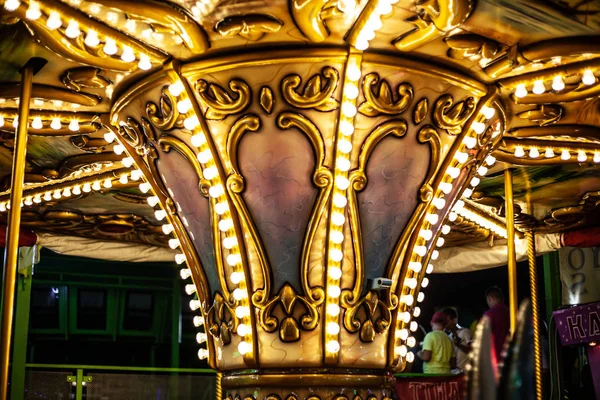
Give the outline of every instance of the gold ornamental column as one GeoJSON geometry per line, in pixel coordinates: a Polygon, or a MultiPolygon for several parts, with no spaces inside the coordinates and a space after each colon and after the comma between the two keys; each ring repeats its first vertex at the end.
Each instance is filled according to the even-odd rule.
{"type": "Polygon", "coordinates": [[[506,169],[504,172],[505,198],[506,222],[508,240],[507,245],[508,252],[507,256],[509,283],[509,299],[510,321],[510,328],[511,336],[515,332],[517,321],[518,306],[517,287],[517,267],[515,243],[514,207],[513,186],[513,179],[512,170],[506,169]]]}
{"type": "Polygon", "coordinates": [[[537,289],[537,273],[536,258],[535,235],[534,231],[527,231],[525,235],[527,242],[530,284],[533,334],[534,356],[535,380],[536,400],[542,400],[543,398],[542,356],[541,337],[540,327],[539,304],[539,297],[537,289]]]}
{"type": "Polygon", "coordinates": [[[31,58],[20,71],[22,75],[18,121],[18,125],[15,137],[10,197],[11,206],[7,226],[3,281],[3,291],[0,336],[0,399],[5,400],[8,395],[8,385],[13,312],[14,308],[14,296],[17,268],[22,195],[25,169],[27,138],[27,132],[29,124],[29,111],[33,76],[46,64],[46,60],[39,58],[31,58]]]}

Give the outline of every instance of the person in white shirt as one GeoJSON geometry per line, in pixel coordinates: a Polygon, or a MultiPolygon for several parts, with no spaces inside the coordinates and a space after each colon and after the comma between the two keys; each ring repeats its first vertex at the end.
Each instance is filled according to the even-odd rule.
{"type": "Polygon", "coordinates": [[[458,314],[455,308],[449,307],[443,310],[443,313],[447,315],[448,319],[446,325],[446,329],[449,333],[450,338],[454,343],[456,354],[456,367],[453,371],[453,373],[463,373],[468,359],[468,354],[471,350],[472,334],[470,330],[459,325],[458,322],[458,314]]]}

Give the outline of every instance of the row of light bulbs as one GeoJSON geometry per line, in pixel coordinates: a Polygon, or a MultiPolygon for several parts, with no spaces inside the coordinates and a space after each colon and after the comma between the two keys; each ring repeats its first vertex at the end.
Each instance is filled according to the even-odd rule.
{"type": "MultiPolygon", "coordinates": [[[[159,206],[160,199],[153,193],[151,184],[143,179],[143,172],[139,169],[133,169],[130,175],[133,180],[142,180],[138,187],[143,194],[152,193],[147,199],[148,204],[153,208],[158,207],[153,214],[158,221],[163,221],[168,215],[166,211],[159,206]]],[[[167,223],[162,226],[162,232],[166,235],[175,235],[174,225],[167,223]]],[[[175,250],[181,246],[181,242],[177,237],[173,237],[168,240],[168,244],[171,249],[175,250]]],[[[191,279],[192,275],[190,268],[185,267],[180,270],[180,275],[183,280],[191,279]]],[[[204,331],[198,332],[196,336],[196,341],[200,344],[204,344],[207,340],[206,328],[204,331]]],[[[193,322],[195,327],[200,328],[204,326],[204,317],[200,315],[194,317],[193,322]]],[[[123,154],[127,151],[122,144],[114,144],[113,150],[118,156],[123,154]]],[[[200,309],[202,303],[197,299],[192,299],[189,303],[190,308],[194,311],[200,309]]],[[[117,138],[113,131],[109,131],[103,136],[108,143],[113,143],[117,138]]],[[[177,253],[175,256],[175,261],[179,266],[187,261],[184,253],[177,253]]],[[[134,158],[127,156],[121,160],[124,166],[129,167],[134,167],[134,158]]],[[[191,296],[196,293],[196,286],[192,283],[185,286],[186,293],[191,296]]],[[[198,352],[199,359],[206,359],[209,355],[208,349],[201,347],[198,352]]]]}
{"type": "MultiPolygon", "coordinates": [[[[536,79],[531,87],[531,91],[533,94],[540,95],[546,92],[548,84],[549,84],[552,90],[556,92],[560,92],[565,88],[565,84],[562,75],[557,75],[551,78],[551,83],[547,83],[544,79],[536,79]]],[[[590,86],[596,83],[596,77],[593,70],[587,69],[582,72],[581,81],[583,85],[590,86]]],[[[529,92],[525,83],[516,84],[515,92],[514,93],[517,98],[522,98],[527,96],[529,92]]]]}
{"type": "Polygon", "coordinates": [[[368,19],[356,37],[354,45],[355,48],[362,51],[367,50],[369,46],[369,42],[374,39],[377,31],[382,28],[383,25],[382,18],[392,13],[393,9],[393,4],[397,3],[400,0],[372,0],[377,2],[370,15],[364,17],[368,19]]]}
{"type": "Polygon", "coordinates": [[[229,207],[229,201],[212,152],[208,144],[199,120],[194,111],[191,99],[187,97],[183,83],[179,79],[167,87],[170,94],[179,99],[176,106],[184,118],[184,128],[192,132],[191,142],[193,147],[197,148],[196,156],[202,167],[203,178],[209,182],[210,186],[208,191],[212,206],[217,216],[217,225],[223,237],[222,244],[228,253],[225,259],[233,271],[230,276],[230,282],[236,286],[232,294],[238,304],[235,309],[235,314],[241,321],[237,329],[237,333],[242,339],[238,345],[238,352],[243,355],[252,352],[252,345],[251,312],[246,277],[243,270],[241,250],[232,214],[229,207]]]}
{"type": "Polygon", "coordinates": [[[341,294],[340,282],[342,274],[343,256],[343,247],[345,239],[344,229],[346,219],[347,201],[347,191],[350,185],[348,177],[351,164],[350,157],[353,147],[352,140],[354,132],[354,119],[357,113],[356,103],[359,91],[357,86],[361,76],[361,55],[351,54],[348,58],[346,67],[342,97],[341,113],[339,119],[338,130],[336,140],[333,197],[331,208],[331,219],[329,229],[327,269],[326,300],[325,306],[326,318],[326,337],[325,342],[326,352],[336,357],[340,349],[338,335],[340,331],[339,318],[340,313],[339,298],[341,294]]]}
{"type": "MultiPolygon", "coordinates": [[[[454,188],[453,183],[460,175],[462,167],[466,164],[470,157],[469,151],[475,148],[479,144],[478,137],[486,130],[486,124],[480,120],[491,120],[495,115],[495,109],[484,105],[480,111],[480,116],[472,122],[462,142],[454,154],[435,195],[431,202],[420,229],[408,266],[408,270],[405,275],[399,308],[404,306],[404,311],[399,312],[396,329],[396,337],[395,356],[403,358],[409,363],[414,360],[414,354],[408,350],[416,345],[416,339],[409,333],[416,331],[418,327],[417,321],[411,319],[420,316],[420,307],[413,307],[416,299],[417,304],[424,300],[424,292],[415,293],[423,266],[423,262],[428,254],[428,249],[432,246],[431,242],[435,236],[434,226],[438,225],[441,233],[433,245],[438,248],[443,246],[445,242],[444,236],[450,232],[450,226],[441,224],[439,213],[446,207],[445,195],[450,194],[454,188]]],[[[482,166],[477,170],[482,177],[487,172],[487,168],[495,163],[495,158],[489,156],[485,161],[488,167],[482,166]]],[[[435,248],[431,253],[430,260],[435,261],[439,256],[439,251],[435,248]]],[[[428,278],[424,277],[421,283],[421,289],[428,286],[428,278]]],[[[479,178],[475,177],[469,183],[473,187],[479,183],[479,178]]],[[[425,272],[429,275],[433,270],[433,265],[429,263],[425,272]]],[[[449,219],[454,220],[457,216],[451,211],[449,219]]],[[[463,200],[459,200],[456,204],[460,204],[463,200]]]]}
{"type": "MultiPolygon", "coordinates": [[[[34,116],[29,118],[30,121],[29,126],[33,129],[40,130],[38,129],[43,129],[45,124],[48,122],[44,120],[39,116],[34,116]]],[[[50,120],[49,127],[54,130],[58,130],[62,129],[63,125],[61,118],[55,117],[50,120]]],[[[78,132],[80,128],[80,123],[78,119],[71,119],[68,125],[68,129],[73,132],[78,132]]],[[[12,117],[12,125],[15,129],[18,127],[18,116],[14,116],[16,117],[12,117]]],[[[0,128],[4,126],[6,122],[4,116],[0,114],[0,128]]],[[[6,118],[9,119],[10,117],[6,118]]]]}
{"type": "MultiPolygon", "coordinates": [[[[600,151],[594,151],[593,154],[588,155],[587,151],[582,149],[577,150],[561,149],[554,149],[548,146],[544,151],[544,158],[552,158],[556,157],[555,151],[560,153],[561,160],[566,161],[570,160],[574,153],[578,162],[587,162],[591,156],[594,163],[600,163],[600,151]]],[[[533,146],[528,148],[528,154],[529,158],[536,159],[542,156],[538,147],[533,146]]],[[[520,145],[514,146],[514,157],[521,158],[526,156],[525,147],[520,145]]]]}
{"type": "Polygon", "coordinates": [[[465,201],[459,200],[454,207],[452,212],[448,218],[452,221],[456,220],[458,215],[484,228],[489,230],[499,236],[503,238],[508,238],[508,234],[505,227],[495,222],[488,218],[482,216],[477,213],[472,211],[465,207],[465,201]]]}
{"type": "MultiPolygon", "coordinates": [[[[152,64],[149,55],[142,53],[136,54],[133,49],[129,46],[122,44],[120,50],[115,39],[107,36],[102,39],[95,30],[86,28],[84,42],[87,47],[96,47],[103,43],[102,51],[109,56],[114,56],[121,50],[120,57],[122,61],[130,63],[138,60],[138,67],[142,70],[148,70],[152,68],[152,64]]],[[[55,10],[48,10],[48,15],[46,21],[46,28],[52,31],[61,29],[65,24],[59,11],[55,10]]],[[[66,22],[65,35],[71,39],[76,39],[83,34],[82,29],[77,21],[72,19],[66,22]]],[[[38,20],[43,14],[41,10],[39,2],[31,0],[26,13],[26,19],[33,21],[38,20]]],[[[21,5],[21,1],[17,0],[6,0],[4,3],[4,8],[9,11],[16,11],[21,5]]]]}

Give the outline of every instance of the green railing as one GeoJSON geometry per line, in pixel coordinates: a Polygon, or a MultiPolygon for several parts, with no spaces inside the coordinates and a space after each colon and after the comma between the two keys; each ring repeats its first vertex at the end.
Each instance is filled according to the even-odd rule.
{"type": "Polygon", "coordinates": [[[144,400],[148,399],[159,400],[178,399],[211,400],[215,399],[215,371],[208,369],[132,367],[116,366],[51,364],[26,364],[25,377],[25,389],[21,398],[12,400],[46,399],[71,400],[144,400]]]}

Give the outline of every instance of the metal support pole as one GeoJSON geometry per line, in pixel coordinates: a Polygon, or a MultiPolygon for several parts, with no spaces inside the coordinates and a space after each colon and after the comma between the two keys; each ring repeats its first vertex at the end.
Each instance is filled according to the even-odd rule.
{"type": "Polygon", "coordinates": [[[543,395],[542,359],[541,336],[540,326],[539,303],[537,284],[537,274],[535,240],[535,235],[531,230],[526,233],[527,242],[530,285],[532,314],[533,336],[535,384],[536,394],[536,400],[543,400],[543,395]]]}
{"type": "Polygon", "coordinates": [[[517,273],[515,241],[514,210],[513,185],[513,179],[512,170],[506,169],[504,172],[505,198],[506,222],[508,241],[508,264],[509,288],[510,329],[512,335],[516,329],[518,308],[517,285],[517,273]]]}
{"type": "Polygon", "coordinates": [[[556,251],[544,255],[544,276],[546,300],[546,319],[548,326],[549,356],[550,376],[548,380],[547,393],[548,400],[558,400],[561,396],[560,389],[563,378],[563,372],[560,368],[561,348],[555,339],[557,338],[556,329],[553,322],[552,313],[560,307],[561,303],[561,287],[558,252],[556,251]]]}
{"type": "Polygon", "coordinates": [[[18,128],[15,136],[10,197],[11,206],[8,218],[3,279],[3,296],[0,333],[0,400],[6,400],[8,395],[8,383],[12,326],[15,285],[17,271],[18,251],[22,196],[26,158],[27,134],[29,118],[29,113],[33,76],[46,64],[46,60],[39,58],[31,58],[20,71],[22,75],[18,122],[18,128]]]}
{"type": "MultiPolygon", "coordinates": [[[[24,399],[25,389],[25,381],[26,363],[30,306],[32,283],[32,269],[30,265],[25,274],[20,273],[17,288],[17,293],[15,323],[15,329],[13,349],[11,379],[11,400],[20,400],[24,399]]],[[[19,269],[22,270],[23,266],[22,264],[19,269]]]]}

